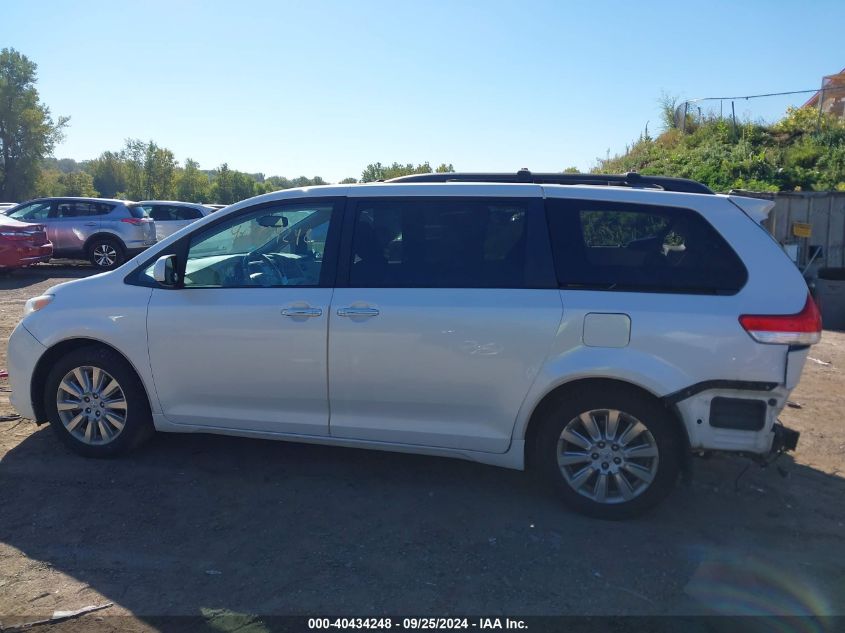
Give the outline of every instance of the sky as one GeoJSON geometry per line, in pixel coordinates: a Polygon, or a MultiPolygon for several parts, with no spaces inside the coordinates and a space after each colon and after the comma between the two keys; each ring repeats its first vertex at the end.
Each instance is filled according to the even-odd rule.
{"type": "MultiPolygon", "coordinates": [[[[368,163],[451,163],[461,171],[559,171],[572,165],[586,171],[600,158],[621,152],[645,130],[660,132],[660,97],[734,96],[818,88],[822,77],[845,68],[844,0],[694,2],[513,1],[347,1],[181,0],[109,1],[0,0],[0,48],[13,47],[38,64],[38,92],[53,114],[71,116],[65,139],[54,151],[58,158],[91,159],[106,150],[119,150],[127,137],[153,141],[172,150],[182,165],[189,156],[209,170],[226,161],[232,169],[291,177],[319,175],[331,182],[358,176],[368,163]]],[[[736,102],[737,114],[776,120],[790,104],[802,104],[807,95],[736,102]]]]}

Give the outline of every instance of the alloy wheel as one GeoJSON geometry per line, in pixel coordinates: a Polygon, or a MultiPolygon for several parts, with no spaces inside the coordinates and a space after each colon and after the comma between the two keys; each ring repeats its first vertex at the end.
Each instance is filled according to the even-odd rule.
{"type": "Polygon", "coordinates": [[[118,256],[116,248],[110,244],[106,243],[100,243],[95,246],[93,250],[93,257],[97,265],[101,267],[109,267],[114,265],[117,260],[118,256]]]}
{"type": "Polygon", "coordinates": [[[64,427],[75,439],[90,445],[99,445],[111,443],[124,429],[127,413],[127,402],[122,388],[112,376],[100,368],[91,366],[80,366],[67,373],[59,384],[56,397],[56,403],[59,417],[64,427]]]}
{"type": "Polygon", "coordinates": [[[564,428],[558,440],[557,457],[559,467],[565,481],[576,492],[598,503],[611,504],[628,502],[648,490],[656,475],[659,459],[659,451],[655,439],[644,424],[634,416],[619,410],[598,409],[584,412],[571,420],[564,428]]]}

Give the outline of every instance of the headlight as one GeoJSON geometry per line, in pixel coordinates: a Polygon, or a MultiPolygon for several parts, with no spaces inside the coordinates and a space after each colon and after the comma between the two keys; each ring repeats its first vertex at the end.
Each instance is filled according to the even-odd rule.
{"type": "Polygon", "coordinates": [[[26,316],[42,309],[48,305],[53,301],[54,297],[53,295],[40,295],[27,300],[24,307],[24,316],[26,316]]]}

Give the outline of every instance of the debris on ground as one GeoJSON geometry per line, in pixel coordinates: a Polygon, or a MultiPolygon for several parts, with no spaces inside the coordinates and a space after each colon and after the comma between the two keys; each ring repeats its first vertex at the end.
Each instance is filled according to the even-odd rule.
{"type": "Polygon", "coordinates": [[[54,611],[50,618],[28,622],[21,624],[2,628],[3,632],[27,630],[36,626],[48,624],[54,624],[63,621],[79,617],[85,614],[105,609],[113,606],[113,603],[107,603],[100,605],[91,605],[74,610],[62,611],[54,611]]]}
{"type": "Polygon", "coordinates": [[[809,356],[808,355],[807,360],[808,360],[823,366],[829,366],[833,363],[825,361],[809,356]]]}

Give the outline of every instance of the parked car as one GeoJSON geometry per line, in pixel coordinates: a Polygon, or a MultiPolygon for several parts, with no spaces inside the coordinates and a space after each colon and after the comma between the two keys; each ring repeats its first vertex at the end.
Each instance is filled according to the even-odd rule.
{"type": "Polygon", "coordinates": [[[15,206],[17,206],[17,203],[9,202],[0,202],[0,214],[1,214],[15,206]]]}
{"type": "Polygon", "coordinates": [[[224,208],[228,205],[216,204],[211,204],[205,203],[203,206],[210,208],[212,211],[216,211],[224,208]]]}
{"type": "Polygon", "coordinates": [[[13,403],[22,416],[51,424],[65,444],[85,456],[113,456],[132,448],[154,431],[215,433],[455,457],[512,468],[537,469],[571,507],[594,516],[617,518],[639,513],[666,497],[693,454],[726,451],[762,457],[795,447],[798,435],[776,420],[800,376],[810,346],[820,339],[821,321],[800,272],[759,224],[771,202],[714,194],[698,182],[656,177],[537,174],[432,174],[383,183],[280,191],[245,200],[201,220],[113,272],[57,286],[30,300],[9,342],[8,361],[13,403]]]}
{"type": "Polygon", "coordinates": [[[37,222],[45,226],[50,240],[53,244],[55,257],[88,259],[95,267],[105,270],[116,268],[156,242],[154,221],[145,216],[144,210],[136,203],[112,199],[70,198],[42,198],[23,203],[8,210],[5,215],[26,222],[37,222]]]}
{"type": "Polygon", "coordinates": [[[147,216],[155,221],[156,235],[157,240],[161,240],[187,225],[212,213],[213,209],[197,203],[190,203],[174,201],[142,201],[138,203],[144,210],[147,216]]]}
{"type": "Polygon", "coordinates": [[[54,248],[48,239],[44,226],[40,224],[24,223],[0,214],[0,271],[4,272],[38,263],[50,261],[54,248]]]}

